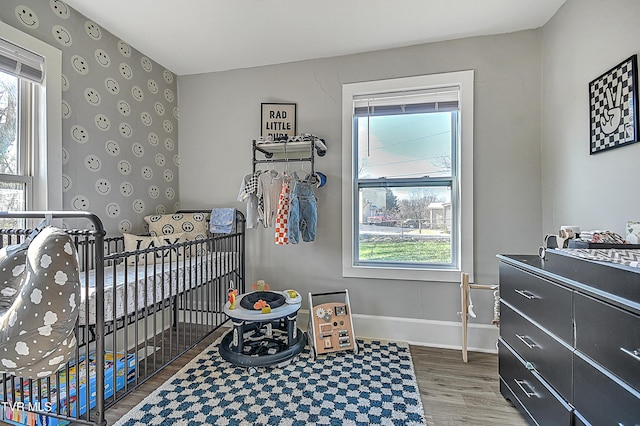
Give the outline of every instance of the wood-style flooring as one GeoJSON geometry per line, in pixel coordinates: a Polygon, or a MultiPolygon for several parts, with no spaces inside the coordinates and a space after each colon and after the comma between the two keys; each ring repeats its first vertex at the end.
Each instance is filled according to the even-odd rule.
{"type": "Polygon", "coordinates": [[[499,387],[497,354],[468,352],[468,363],[463,363],[461,351],[457,350],[433,348],[418,346],[410,346],[416,376],[422,399],[427,424],[439,426],[467,425],[482,426],[524,426],[528,424],[513,406],[501,396],[499,387]]]}
{"type": "MultiPolygon", "coordinates": [[[[416,376],[422,399],[427,425],[432,426],[470,425],[479,426],[523,426],[528,425],[514,407],[500,395],[497,368],[497,355],[473,352],[468,353],[468,363],[463,363],[461,352],[457,350],[410,346],[416,376]]],[[[107,410],[106,414],[108,425],[112,424],[181,368],[185,364],[213,342],[227,329],[210,336],[121,401],[107,410]]]]}

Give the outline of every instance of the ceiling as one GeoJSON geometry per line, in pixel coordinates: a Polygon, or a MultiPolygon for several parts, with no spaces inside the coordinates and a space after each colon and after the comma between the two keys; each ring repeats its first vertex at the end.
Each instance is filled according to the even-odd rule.
{"type": "Polygon", "coordinates": [[[154,60],[179,75],[196,74],[349,54],[473,36],[504,33],[540,27],[553,16],[566,0],[200,0],[111,0],[107,1],[65,0],[70,6],[154,60]]]}

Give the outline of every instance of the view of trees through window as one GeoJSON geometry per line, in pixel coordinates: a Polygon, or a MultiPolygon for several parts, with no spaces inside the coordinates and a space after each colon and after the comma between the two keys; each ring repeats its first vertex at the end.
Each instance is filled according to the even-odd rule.
{"type": "Polygon", "coordinates": [[[18,78],[0,71],[0,211],[17,210],[26,210],[25,197],[26,187],[25,183],[15,179],[24,172],[20,166],[20,155],[18,139],[19,119],[19,82],[18,78]]]}
{"type": "Polygon", "coordinates": [[[369,263],[400,263],[449,265],[453,262],[452,231],[452,206],[453,190],[452,151],[454,143],[457,112],[429,112],[431,113],[397,114],[355,118],[358,130],[357,143],[357,186],[359,194],[358,217],[357,261],[369,263]]]}

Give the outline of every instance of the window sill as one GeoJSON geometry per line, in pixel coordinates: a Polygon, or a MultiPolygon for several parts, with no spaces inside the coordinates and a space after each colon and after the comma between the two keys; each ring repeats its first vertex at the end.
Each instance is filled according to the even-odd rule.
{"type": "Polygon", "coordinates": [[[444,282],[460,282],[460,270],[456,268],[448,269],[419,269],[411,268],[389,267],[356,266],[348,265],[343,265],[343,277],[352,278],[382,279],[391,280],[427,281],[444,282]]]}

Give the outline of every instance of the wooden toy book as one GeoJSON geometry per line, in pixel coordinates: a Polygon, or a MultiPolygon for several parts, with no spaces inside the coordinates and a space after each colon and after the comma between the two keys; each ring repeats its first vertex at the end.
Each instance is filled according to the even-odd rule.
{"type": "Polygon", "coordinates": [[[354,333],[348,294],[347,290],[339,292],[314,294],[309,293],[310,312],[309,329],[309,341],[314,351],[314,355],[347,350],[353,350],[357,354],[357,343],[354,333]],[[333,301],[321,304],[314,305],[313,298],[323,297],[332,295],[334,300],[339,296],[343,296],[343,300],[337,302],[333,301]]]}

